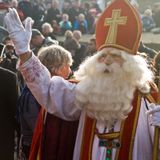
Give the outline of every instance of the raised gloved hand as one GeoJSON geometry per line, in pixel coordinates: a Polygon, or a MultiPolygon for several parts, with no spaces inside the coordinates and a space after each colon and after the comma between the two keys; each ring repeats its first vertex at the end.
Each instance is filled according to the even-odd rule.
{"type": "Polygon", "coordinates": [[[15,50],[17,55],[20,55],[29,51],[30,51],[30,43],[32,31],[32,27],[33,21],[29,16],[24,22],[24,27],[23,25],[16,10],[16,9],[12,8],[14,9],[9,8],[9,11],[4,18],[4,22],[6,26],[9,33],[9,35],[13,42],[15,46],[15,50]]]}
{"type": "Polygon", "coordinates": [[[149,120],[150,125],[156,126],[160,127],[160,105],[157,105],[153,103],[152,102],[149,106],[149,110],[146,112],[149,117],[150,115],[149,120]]]}

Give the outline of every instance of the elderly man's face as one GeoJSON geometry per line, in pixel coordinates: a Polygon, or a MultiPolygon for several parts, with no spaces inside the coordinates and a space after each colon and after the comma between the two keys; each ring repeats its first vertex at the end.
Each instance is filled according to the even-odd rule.
{"type": "Polygon", "coordinates": [[[99,58],[98,61],[101,63],[105,63],[106,65],[110,65],[114,63],[116,63],[120,65],[121,66],[122,65],[124,61],[122,57],[120,55],[113,53],[109,52],[107,53],[102,53],[99,58]]]}

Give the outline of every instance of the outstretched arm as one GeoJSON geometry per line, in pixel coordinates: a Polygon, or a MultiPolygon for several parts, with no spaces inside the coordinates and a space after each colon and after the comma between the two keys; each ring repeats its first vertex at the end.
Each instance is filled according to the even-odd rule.
{"type": "Polygon", "coordinates": [[[48,70],[31,51],[30,48],[30,42],[32,30],[32,23],[33,23],[31,18],[27,18],[25,21],[24,26],[23,26],[22,22],[21,22],[17,12],[15,9],[9,9],[9,11],[6,15],[4,20],[11,39],[12,39],[15,46],[16,53],[20,58],[20,62],[19,69],[21,72],[27,84],[27,85],[41,106],[46,108],[48,112],[55,115],[65,119],[70,120],[77,119],[79,116],[80,111],[76,108],[74,103],[75,97],[75,84],[72,84],[60,77],[56,77],[55,75],[52,79],[48,70]]]}

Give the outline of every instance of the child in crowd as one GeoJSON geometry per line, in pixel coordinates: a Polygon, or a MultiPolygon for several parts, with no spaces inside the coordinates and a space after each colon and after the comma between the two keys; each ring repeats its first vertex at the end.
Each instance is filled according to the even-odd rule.
{"type": "Polygon", "coordinates": [[[152,31],[150,30],[153,29],[156,25],[152,16],[152,11],[150,9],[146,9],[144,12],[144,15],[143,13],[142,17],[143,31],[146,32],[152,31]]]}
{"type": "Polygon", "coordinates": [[[69,18],[68,14],[63,14],[62,18],[62,22],[61,20],[59,24],[60,26],[62,35],[64,35],[64,33],[68,30],[72,30],[72,25],[70,21],[69,22],[69,18]]]}
{"type": "MultiPolygon", "coordinates": [[[[62,159],[68,160],[72,159],[73,154],[73,150],[76,136],[78,124],[78,121],[66,121],[59,118],[58,117],[48,113],[47,110],[41,109],[37,122],[32,142],[29,159],[31,160],[36,159],[37,156],[44,157],[47,159],[51,159],[55,157],[62,159]],[[38,147],[45,148],[42,152],[38,153],[38,147]],[[38,127],[41,126],[41,128],[38,127]],[[63,150],[63,155],[62,153],[63,150]]],[[[59,76],[65,78],[63,79],[67,79],[71,72],[70,67],[72,63],[72,58],[70,52],[69,52],[60,46],[58,45],[50,45],[52,46],[45,47],[40,50],[38,54],[38,57],[42,64],[46,66],[46,67],[49,71],[52,77],[55,76],[59,76]]]]}

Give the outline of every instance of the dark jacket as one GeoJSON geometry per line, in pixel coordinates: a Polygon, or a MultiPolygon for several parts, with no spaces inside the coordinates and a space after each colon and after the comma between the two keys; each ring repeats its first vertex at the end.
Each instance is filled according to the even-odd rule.
{"type": "Polygon", "coordinates": [[[141,53],[142,52],[146,53],[149,58],[153,59],[157,54],[157,53],[154,49],[147,47],[141,40],[140,45],[138,51],[141,53]]]}
{"type": "Polygon", "coordinates": [[[4,69],[0,67],[0,159],[3,160],[13,160],[14,158],[14,134],[17,126],[15,118],[16,108],[16,106],[18,95],[17,79],[15,74],[12,72],[8,70],[4,69]]]}

